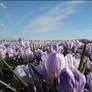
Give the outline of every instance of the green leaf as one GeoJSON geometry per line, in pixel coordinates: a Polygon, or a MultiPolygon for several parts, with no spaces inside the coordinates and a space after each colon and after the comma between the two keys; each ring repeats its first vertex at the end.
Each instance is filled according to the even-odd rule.
{"type": "Polygon", "coordinates": [[[10,86],[6,83],[1,80],[0,79],[0,83],[10,89],[14,92],[20,92],[14,88],[10,86]]]}
{"type": "Polygon", "coordinates": [[[83,68],[82,72],[84,75],[87,65],[87,59],[86,62],[83,68]]]}
{"type": "Polygon", "coordinates": [[[81,58],[78,70],[81,72],[82,72],[82,67],[84,58],[86,51],[87,46],[87,42],[86,40],[83,50],[81,57],[81,58]]]}

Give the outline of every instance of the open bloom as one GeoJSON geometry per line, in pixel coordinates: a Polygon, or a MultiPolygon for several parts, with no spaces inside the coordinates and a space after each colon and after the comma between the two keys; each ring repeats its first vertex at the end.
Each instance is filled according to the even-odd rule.
{"type": "Polygon", "coordinates": [[[53,44],[49,50],[50,53],[55,52],[59,53],[63,50],[63,46],[58,46],[58,44],[54,44],[54,46],[53,44]]]}
{"type": "Polygon", "coordinates": [[[31,61],[32,61],[34,57],[34,55],[30,48],[25,49],[21,48],[20,51],[20,53],[19,53],[23,60],[25,61],[26,59],[26,54],[27,56],[30,62],[31,61]]]}
{"type": "Polygon", "coordinates": [[[71,40],[73,41],[65,41],[63,42],[64,46],[65,46],[72,49],[74,51],[75,51],[83,44],[79,41],[71,40]]]}
{"type": "Polygon", "coordinates": [[[15,49],[11,48],[7,48],[7,51],[9,58],[13,58],[13,57],[18,55],[18,53],[15,49]]]}

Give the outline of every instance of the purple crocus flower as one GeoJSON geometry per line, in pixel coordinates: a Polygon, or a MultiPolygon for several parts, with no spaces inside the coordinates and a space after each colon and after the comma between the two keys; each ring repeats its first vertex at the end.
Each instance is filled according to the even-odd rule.
{"type": "Polygon", "coordinates": [[[66,64],[67,67],[74,67],[73,62],[73,58],[71,54],[70,53],[65,56],[66,64]]]}
{"type": "Polygon", "coordinates": [[[60,81],[59,85],[58,83],[56,87],[59,92],[76,92],[76,90],[74,86],[75,81],[74,76],[71,70],[67,68],[64,68],[61,72],[60,77],[60,81]]]}
{"type": "Polygon", "coordinates": [[[69,69],[67,66],[66,68],[65,68],[61,71],[60,78],[60,83],[57,84],[57,88],[59,92],[82,92],[86,83],[86,80],[84,75],[74,68],[69,69]]]}
{"type": "Polygon", "coordinates": [[[83,44],[79,41],[71,40],[73,41],[64,41],[63,44],[65,46],[72,49],[74,51],[78,50],[76,49],[78,48],[83,44]]]}
{"type": "Polygon", "coordinates": [[[31,77],[30,74],[28,67],[28,66],[23,65],[19,65],[15,68],[14,72],[25,82],[29,84],[32,84],[33,82],[31,77]]]}
{"type": "Polygon", "coordinates": [[[89,92],[89,90],[87,89],[85,89],[81,92],[89,92]]]}
{"type": "Polygon", "coordinates": [[[72,48],[75,52],[77,49],[78,48],[81,46],[82,46],[82,42],[73,40],[73,47],[72,48]]]}
{"type": "Polygon", "coordinates": [[[48,57],[47,52],[44,52],[42,55],[41,60],[42,60],[38,66],[37,65],[39,73],[46,79],[48,80],[47,72],[46,68],[47,70],[46,65],[46,64],[48,57]]]}
{"type": "Polygon", "coordinates": [[[66,64],[67,67],[73,67],[77,69],[78,69],[80,63],[80,59],[75,59],[77,58],[73,57],[71,53],[70,53],[65,56],[66,64]]]}
{"type": "Polygon", "coordinates": [[[0,48],[0,57],[1,55],[4,59],[6,56],[7,50],[5,49],[0,48]]]}
{"type": "Polygon", "coordinates": [[[75,87],[77,91],[77,92],[81,92],[84,88],[86,83],[86,80],[85,75],[78,71],[77,69],[71,68],[72,73],[73,72],[75,80],[75,87]]]}
{"type": "Polygon", "coordinates": [[[7,48],[7,50],[9,58],[14,58],[12,57],[17,56],[18,52],[16,52],[16,50],[11,48],[7,48]]]}
{"type": "Polygon", "coordinates": [[[54,79],[59,77],[60,74],[62,69],[65,67],[65,60],[63,54],[58,54],[60,53],[53,52],[52,54],[51,52],[46,63],[46,69],[47,67],[46,71],[47,69],[47,74],[49,78],[49,79],[52,83],[54,79]]]}
{"type": "Polygon", "coordinates": [[[21,47],[25,48],[25,42],[24,41],[20,41],[19,44],[21,47]]]}
{"type": "Polygon", "coordinates": [[[92,43],[88,43],[87,46],[87,54],[90,54],[88,55],[92,54],[92,43]]]}
{"type": "Polygon", "coordinates": [[[49,49],[49,46],[43,46],[43,49],[44,51],[49,49]]]}
{"type": "Polygon", "coordinates": [[[55,51],[58,51],[58,45],[55,44],[52,46],[55,51]]]}
{"type": "Polygon", "coordinates": [[[19,53],[21,57],[22,57],[25,62],[26,58],[26,54],[28,58],[31,63],[34,57],[34,55],[30,48],[25,49],[21,48],[20,47],[20,52],[19,53]]]}
{"type": "MultiPolygon", "coordinates": [[[[32,91],[33,92],[37,92],[35,86],[34,86],[32,78],[30,74],[28,66],[22,65],[18,65],[15,69],[14,71],[17,75],[18,76],[31,87],[32,91]]],[[[37,76],[36,77],[37,79],[37,76]]]]}
{"type": "Polygon", "coordinates": [[[53,44],[49,50],[50,54],[51,52],[55,52],[59,53],[63,50],[63,46],[60,46],[59,48],[58,44],[54,44],[54,46],[53,44]]]}
{"type": "Polygon", "coordinates": [[[92,63],[89,59],[87,62],[87,69],[91,71],[92,71],[92,63]]]}
{"type": "Polygon", "coordinates": [[[36,52],[35,53],[38,59],[42,59],[41,58],[43,51],[39,49],[34,51],[36,52]]]}
{"type": "Polygon", "coordinates": [[[89,87],[89,91],[92,92],[92,71],[88,76],[87,80],[89,87]]]}
{"type": "Polygon", "coordinates": [[[7,42],[4,44],[6,48],[10,46],[10,43],[7,42]]]}
{"type": "Polygon", "coordinates": [[[27,48],[26,51],[26,53],[28,57],[29,61],[32,61],[34,57],[34,55],[30,48],[27,48]]]}

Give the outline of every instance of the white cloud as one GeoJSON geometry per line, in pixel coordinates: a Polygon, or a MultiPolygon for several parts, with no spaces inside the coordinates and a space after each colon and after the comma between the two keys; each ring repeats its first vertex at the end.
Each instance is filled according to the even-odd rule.
{"type": "Polygon", "coordinates": [[[59,28],[60,25],[61,27],[63,23],[59,22],[60,19],[64,17],[63,16],[59,16],[55,18],[56,17],[47,16],[43,16],[34,20],[28,25],[25,27],[28,28],[35,30],[36,31],[32,31],[32,33],[38,33],[51,31],[59,28]]]}
{"type": "Polygon", "coordinates": [[[76,5],[83,2],[78,1],[74,1],[75,2],[73,5],[73,1],[66,1],[68,2],[61,3],[63,4],[58,4],[58,5],[51,8],[46,12],[39,17],[38,17],[34,19],[31,20],[29,24],[24,27],[32,32],[30,33],[39,33],[52,31],[56,30],[60,30],[58,29],[61,28],[63,23],[63,19],[67,18],[68,16],[74,14],[76,11],[76,5]]]}
{"type": "Polygon", "coordinates": [[[0,7],[5,8],[6,8],[6,5],[4,3],[0,3],[0,7]]]}
{"type": "Polygon", "coordinates": [[[5,24],[0,24],[1,27],[5,26],[5,24]]]}

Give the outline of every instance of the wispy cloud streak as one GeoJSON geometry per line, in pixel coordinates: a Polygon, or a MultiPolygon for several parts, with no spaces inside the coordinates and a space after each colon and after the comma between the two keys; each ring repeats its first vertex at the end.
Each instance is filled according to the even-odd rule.
{"type": "Polygon", "coordinates": [[[6,5],[4,3],[0,3],[0,7],[5,8],[6,8],[6,5]]]}
{"type": "Polygon", "coordinates": [[[49,8],[50,9],[39,17],[35,17],[37,18],[31,20],[29,24],[25,26],[26,30],[30,30],[31,33],[38,33],[49,32],[50,31],[59,30],[59,28],[61,28],[64,23],[63,20],[64,19],[73,14],[76,13],[76,6],[80,3],[84,3],[81,1],[74,1],[76,2],[70,1],[66,1],[68,2],[64,2],[53,7],[49,8]]]}

